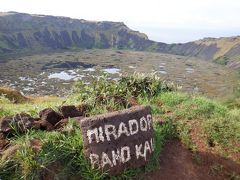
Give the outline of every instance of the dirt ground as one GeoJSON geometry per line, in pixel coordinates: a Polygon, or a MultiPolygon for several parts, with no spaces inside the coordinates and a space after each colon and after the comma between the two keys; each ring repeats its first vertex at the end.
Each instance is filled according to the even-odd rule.
{"type": "Polygon", "coordinates": [[[160,179],[167,180],[209,180],[213,179],[216,180],[229,179],[236,180],[240,178],[240,165],[228,159],[213,155],[213,154],[202,153],[195,155],[181,144],[178,140],[171,140],[166,143],[160,158],[160,167],[158,170],[149,173],[145,175],[144,180],[162,180],[160,179]]]}

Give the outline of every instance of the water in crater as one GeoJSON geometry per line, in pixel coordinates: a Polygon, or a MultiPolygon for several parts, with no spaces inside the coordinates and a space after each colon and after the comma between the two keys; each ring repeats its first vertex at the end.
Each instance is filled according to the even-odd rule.
{"type": "Polygon", "coordinates": [[[71,75],[65,72],[66,71],[62,71],[58,73],[53,73],[48,76],[49,79],[53,79],[54,78],[64,80],[71,80],[75,78],[76,76],[75,75],[71,75]]]}
{"type": "Polygon", "coordinates": [[[111,74],[116,74],[120,72],[120,69],[118,68],[106,68],[102,70],[105,72],[111,74]]]}

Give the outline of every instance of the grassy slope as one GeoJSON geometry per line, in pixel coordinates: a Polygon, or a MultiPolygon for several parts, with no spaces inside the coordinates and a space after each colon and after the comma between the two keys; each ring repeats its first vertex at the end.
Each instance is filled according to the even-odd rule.
{"type": "Polygon", "coordinates": [[[211,55],[211,50],[206,50],[207,47],[213,47],[217,48],[217,52],[213,54],[212,60],[217,63],[226,65],[227,63],[231,67],[239,70],[239,52],[234,48],[239,47],[240,41],[240,36],[219,38],[207,38],[191,42],[191,45],[187,44],[168,44],[157,42],[149,41],[146,35],[130,29],[122,23],[106,22],[94,22],[60,17],[32,15],[19,13],[7,13],[4,15],[0,16],[0,53],[1,61],[7,60],[11,57],[17,57],[31,54],[40,53],[52,52],[57,50],[62,52],[66,49],[71,50],[78,50],[82,48],[98,48],[102,49],[109,48],[130,49],[135,50],[141,50],[174,54],[183,54],[187,53],[187,55],[200,57],[208,57],[209,52],[211,55]],[[93,44],[90,45],[86,42],[82,40],[78,42],[72,38],[72,31],[78,32],[78,36],[82,36],[81,33],[84,29],[90,37],[91,36],[94,40],[93,44]],[[27,47],[23,46],[16,38],[20,32],[25,39],[27,47]],[[41,32],[43,37],[41,41],[36,39],[33,34],[37,32],[41,32]],[[47,34],[43,35],[46,27],[49,31],[47,34]],[[61,35],[61,31],[65,31],[66,37],[61,35]],[[59,37],[55,38],[54,33],[57,33],[59,37]],[[235,53],[227,54],[234,49],[235,53]],[[8,40],[2,37],[4,36],[8,37],[8,40]],[[100,37],[104,34],[104,38],[100,37]],[[67,39],[71,39],[69,43],[67,39]],[[195,53],[199,50],[198,54],[195,53]]]}
{"type": "MultiPolygon", "coordinates": [[[[45,107],[56,107],[62,104],[78,104],[84,102],[90,104],[89,114],[97,114],[109,111],[109,106],[116,110],[125,108],[123,105],[115,103],[109,99],[96,104],[95,98],[101,93],[108,97],[111,95],[120,95],[126,97],[136,95],[140,104],[150,104],[153,110],[155,125],[155,154],[150,164],[146,167],[142,169],[132,170],[128,170],[116,179],[130,179],[144,172],[149,171],[155,168],[159,165],[158,158],[165,140],[170,137],[176,136],[189,148],[194,152],[201,151],[207,151],[231,159],[240,164],[239,154],[240,136],[240,112],[239,108],[231,108],[212,100],[199,96],[191,96],[186,94],[175,92],[169,92],[165,84],[159,83],[159,79],[148,79],[147,81],[145,77],[134,77],[120,80],[120,83],[113,83],[106,80],[108,79],[101,79],[90,86],[83,87],[81,83],[77,84],[73,95],[64,100],[43,101],[37,103],[13,104],[4,98],[0,99],[0,116],[10,115],[24,111],[36,116],[38,111],[45,107]],[[159,126],[158,119],[163,119],[164,123],[159,126]]],[[[57,164],[61,171],[55,173],[57,177],[72,178],[81,176],[86,179],[101,179],[108,176],[104,173],[92,170],[82,154],[82,141],[79,127],[71,121],[62,132],[52,132],[30,131],[25,135],[20,135],[10,139],[13,144],[20,144],[21,148],[13,155],[1,162],[0,167],[0,177],[9,179],[10,174],[13,178],[20,177],[27,179],[35,179],[39,178],[39,174],[46,173],[46,169],[55,170],[50,168],[57,164]],[[28,143],[32,139],[41,139],[43,143],[42,149],[37,155],[33,152],[28,143]],[[70,162],[64,165],[60,162],[70,162]]]]}
{"type": "Polygon", "coordinates": [[[222,38],[208,38],[201,40],[195,41],[196,44],[205,45],[209,46],[212,45],[216,45],[219,49],[215,55],[214,54],[214,59],[216,59],[223,56],[234,47],[234,46],[239,45],[240,41],[240,37],[226,37],[222,38]]]}
{"type": "Polygon", "coordinates": [[[63,51],[67,49],[70,50],[96,48],[104,49],[107,48],[136,49],[140,50],[145,49],[142,45],[146,42],[148,42],[148,38],[145,34],[129,29],[127,26],[120,22],[112,22],[104,21],[100,22],[75,19],[64,17],[37,15],[33,15],[22,13],[3,13],[0,17],[0,47],[1,57],[7,60],[11,57],[19,57],[19,55],[26,55],[30,54],[51,52],[56,50],[63,51]],[[18,37],[19,33],[21,33],[24,40],[20,41],[18,37]],[[41,33],[41,38],[36,39],[36,33],[41,33]],[[77,33],[78,38],[73,38],[72,32],[77,33]],[[93,42],[89,44],[90,40],[86,41],[90,36],[93,42]],[[82,34],[83,30],[85,31],[85,35],[82,34]],[[119,33],[121,30],[124,34],[119,33]],[[131,47],[129,46],[132,41],[131,47]],[[61,33],[64,31],[64,35],[61,33]],[[120,40],[120,43],[116,42],[120,40]],[[79,38],[84,38],[80,40],[79,38]]]}
{"type": "Polygon", "coordinates": [[[228,64],[231,67],[235,69],[239,70],[239,53],[237,53],[237,51],[233,54],[230,55],[229,52],[230,52],[235,48],[239,46],[240,42],[240,37],[238,36],[233,36],[235,37],[230,37],[212,38],[207,38],[195,41],[193,42],[196,43],[198,45],[205,45],[210,47],[211,46],[216,46],[218,49],[216,53],[214,54],[213,58],[213,62],[215,62],[219,64],[226,65],[228,64]]]}

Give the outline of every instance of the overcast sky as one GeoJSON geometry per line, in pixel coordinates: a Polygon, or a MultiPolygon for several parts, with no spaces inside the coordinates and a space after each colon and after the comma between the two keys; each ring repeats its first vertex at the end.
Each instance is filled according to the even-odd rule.
{"type": "Polygon", "coordinates": [[[186,42],[206,37],[215,37],[240,35],[240,0],[0,0],[0,11],[4,12],[8,11],[27,12],[25,13],[65,16],[89,20],[95,20],[100,21],[104,20],[113,21],[121,21],[131,28],[146,33],[150,39],[158,41],[171,43],[174,42],[186,42]]]}

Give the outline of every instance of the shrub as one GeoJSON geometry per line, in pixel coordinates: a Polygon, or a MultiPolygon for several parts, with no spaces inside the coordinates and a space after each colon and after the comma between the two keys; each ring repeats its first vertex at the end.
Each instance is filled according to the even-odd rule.
{"type": "Polygon", "coordinates": [[[112,97],[118,97],[126,99],[129,97],[153,97],[163,92],[172,91],[174,88],[173,84],[168,84],[160,79],[159,77],[153,74],[147,74],[149,75],[135,73],[130,76],[121,76],[119,80],[115,81],[116,80],[110,80],[107,75],[92,79],[91,84],[87,85],[82,81],[78,81],[75,85],[74,90],[75,98],[77,97],[81,101],[95,103],[97,98],[101,98],[101,103],[104,104],[113,99],[112,97]]]}

